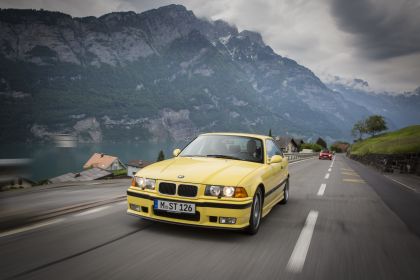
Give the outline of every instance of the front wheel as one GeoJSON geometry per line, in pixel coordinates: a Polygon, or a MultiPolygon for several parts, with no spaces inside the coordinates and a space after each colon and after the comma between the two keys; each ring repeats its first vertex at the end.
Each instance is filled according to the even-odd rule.
{"type": "Polygon", "coordinates": [[[287,178],[284,189],[284,196],[283,200],[280,201],[280,204],[287,204],[287,203],[289,199],[289,178],[287,178]]]}
{"type": "Polygon", "coordinates": [[[262,213],[262,192],[260,188],[258,188],[254,196],[251,211],[250,220],[249,222],[250,224],[247,229],[247,233],[253,235],[257,233],[260,225],[262,213]]]}

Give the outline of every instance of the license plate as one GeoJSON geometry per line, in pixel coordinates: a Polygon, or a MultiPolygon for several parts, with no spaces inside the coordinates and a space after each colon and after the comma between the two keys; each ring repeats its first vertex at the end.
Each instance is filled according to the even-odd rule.
{"type": "Polygon", "coordinates": [[[154,209],[162,210],[170,212],[180,213],[184,213],[195,214],[195,204],[191,203],[175,202],[171,201],[159,200],[154,200],[154,209]]]}

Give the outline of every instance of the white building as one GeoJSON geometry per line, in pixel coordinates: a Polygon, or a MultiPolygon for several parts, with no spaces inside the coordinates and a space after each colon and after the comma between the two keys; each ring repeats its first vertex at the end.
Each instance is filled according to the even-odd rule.
{"type": "Polygon", "coordinates": [[[141,160],[132,160],[127,163],[127,176],[133,177],[137,172],[148,165],[152,164],[149,162],[141,160]]]}

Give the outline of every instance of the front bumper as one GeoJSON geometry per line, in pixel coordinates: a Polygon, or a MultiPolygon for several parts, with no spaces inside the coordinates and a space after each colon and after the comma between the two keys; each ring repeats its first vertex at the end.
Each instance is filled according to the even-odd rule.
{"type": "Polygon", "coordinates": [[[227,201],[215,202],[214,200],[198,199],[186,199],[178,197],[172,198],[158,194],[145,193],[137,190],[129,189],[127,192],[127,196],[128,208],[127,213],[133,215],[152,220],[197,226],[222,228],[239,229],[247,227],[249,223],[252,201],[252,197],[251,199],[239,202],[227,201]],[[155,199],[160,199],[170,201],[194,203],[196,206],[196,214],[179,214],[155,210],[153,207],[155,199]],[[236,224],[223,224],[219,223],[219,217],[232,217],[236,218],[236,224]],[[130,203],[139,206],[139,211],[130,208],[130,203]]]}

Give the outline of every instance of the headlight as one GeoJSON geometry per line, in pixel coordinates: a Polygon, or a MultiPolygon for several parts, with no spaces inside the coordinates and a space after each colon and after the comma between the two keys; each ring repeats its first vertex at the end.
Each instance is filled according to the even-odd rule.
{"type": "Polygon", "coordinates": [[[155,188],[156,180],[147,178],[139,177],[135,177],[136,183],[138,187],[148,189],[154,190],[155,188]]]}
{"type": "Polygon", "coordinates": [[[223,186],[207,185],[205,191],[205,195],[210,196],[221,197],[225,197],[244,198],[248,196],[247,192],[246,191],[243,187],[239,187],[223,186]]]}
{"type": "Polygon", "coordinates": [[[152,179],[145,179],[145,188],[153,190],[155,189],[156,180],[152,179]]]}
{"type": "Polygon", "coordinates": [[[224,187],[216,186],[207,186],[206,189],[206,194],[208,195],[215,196],[219,196],[222,192],[222,188],[224,187]]]}
{"type": "Polygon", "coordinates": [[[141,177],[136,177],[136,182],[139,187],[144,187],[145,183],[145,179],[141,177]]]}
{"type": "Polygon", "coordinates": [[[235,192],[235,188],[233,187],[224,187],[223,190],[223,195],[226,197],[231,197],[233,196],[235,192]]]}

